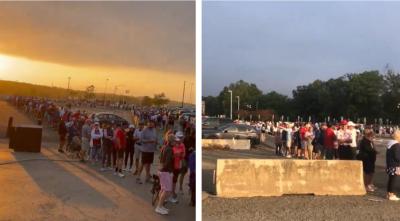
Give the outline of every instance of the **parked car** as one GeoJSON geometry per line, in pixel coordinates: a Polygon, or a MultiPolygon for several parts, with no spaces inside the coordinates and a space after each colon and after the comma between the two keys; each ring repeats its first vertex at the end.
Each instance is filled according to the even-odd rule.
{"type": "Polygon", "coordinates": [[[100,124],[101,125],[105,123],[110,124],[116,124],[124,126],[128,126],[129,124],[129,122],[123,118],[115,114],[107,112],[98,112],[100,113],[96,113],[93,115],[93,119],[95,122],[99,122],[100,124]]]}
{"type": "Polygon", "coordinates": [[[229,123],[231,124],[226,124],[214,130],[203,130],[202,138],[207,139],[250,139],[251,145],[254,145],[259,143],[259,135],[254,127],[247,125],[243,124],[239,124],[229,123]]]}
{"type": "Polygon", "coordinates": [[[230,119],[226,118],[208,117],[204,117],[202,120],[202,128],[203,130],[216,129],[221,126],[231,123],[233,123],[234,122],[230,119]]]}

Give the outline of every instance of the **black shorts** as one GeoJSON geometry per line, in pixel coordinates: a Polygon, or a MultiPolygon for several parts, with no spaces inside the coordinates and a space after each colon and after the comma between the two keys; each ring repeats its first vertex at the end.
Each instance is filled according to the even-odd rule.
{"type": "Polygon", "coordinates": [[[152,164],[154,160],[154,152],[141,152],[141,160],[142,164],[152,164]]]}
{"type": "Polygon", "coordinates": [[[177,183],[177,182],[179,175],[180,173],[181,175],[181,169],[174,169],[173,174],[173,183],[177,183]]]}

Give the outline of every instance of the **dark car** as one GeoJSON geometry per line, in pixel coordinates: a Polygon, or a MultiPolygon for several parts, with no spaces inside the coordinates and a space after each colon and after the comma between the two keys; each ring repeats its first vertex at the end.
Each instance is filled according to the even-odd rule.
{"type": "Polygon", "coordinates": [[[208,117],[206,117],[202,119],[202,129],[205,130],[214,129],[214,130],[222,126],[234,122],[230,119],[226,118],[208,117]]]}
{"type": "Polygon", "coordinates": [[[231,124],[226,124],[214,130],[203,130],[202,138],[207,139],[234,139],[232,138],[239,139],[250,139],[251,143],[251,145],[258,144],[259,142],[259,135],[254,127],[243,124],[239,124],[229,123],[231,124]]]}
{"type": "Polygon", "coordinates": [[[95,122],[99,122],[100,124],[101,125],[106,123],[107,124],[114,124],[114,123],[118,125],[127,126],[129,125],[129,122],[123,118],[115,114],[106,112],[102,112],[100,113],[95,113],[93,117],[93,119],[95,122]]]}

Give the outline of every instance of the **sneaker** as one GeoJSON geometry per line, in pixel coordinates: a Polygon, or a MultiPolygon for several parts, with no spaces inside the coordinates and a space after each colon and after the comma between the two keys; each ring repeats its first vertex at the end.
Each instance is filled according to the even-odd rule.
{"type": "Polygon", "coordinates": [[[128,171],[131,172],[134,170],[131,168],[129,168],[128,171]]]}
{"type": "Polygon", "coordinates": [[[163,205],[161,208],[162,209],[168,212],[169,212],[169,209],[164,207],[163,205]]]}
{"type": "Polygon", "coordinates": [[[168,215],[168,211],[167,211],[160,207],[156,207],[155,212],[162,215],[168,215]]]}
{"type": "Polygon", "coordinates": [[[100,169],[101,172],[105,172],[107,169],[103,167],[101,168],[100,169]]]}
{"type": "Polygon", "coordinates": [[[370,186],[366,186],[365,188],[367,192],[373,192],[376,190],[374,189],[370,186]]]}
{"type": "Polygon", "coordinates": [[[292,156],[291,155],[287,155],[286,158],[292,158],[292,156]]]}
{"type": "Polygon", "coordinates": [[[125,168],[121,170],[125,171],[129,171],[128,170],[127,168],[125,168]]]}
{"type": "Polygon", "coordinates": [[[169,202],[174,203],[178,203],[178,202],[177,198],[170,197],[168,200],[169,202]]]}
{"type": "Polygon", "coordinates": [[[124,174],[120,172],[119,174],[118,172],[118,176],[122,178],[126,177],[125,176],[124,174]]]}
{"type": "Polygon", "coordinates": [[[113,172],[113,175],[118,175],[118,173],[117,172],[113,172]]]}
{"type": "Polygon", "coordinates": [[[400,198],[399,198],[395,195],[394,194],[389,196],[388,195],[388,200],[393,201],[399,201],[400,199],[400,198]]]}

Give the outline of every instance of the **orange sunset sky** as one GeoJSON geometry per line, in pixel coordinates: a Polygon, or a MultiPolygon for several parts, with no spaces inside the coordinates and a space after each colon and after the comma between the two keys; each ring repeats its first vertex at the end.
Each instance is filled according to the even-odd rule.
{"type": "Polygon", "coordinates": [[[67,88],[68,77],[71,77],[70,88],[82,90],[91,84],[95,85],[96,91],[102,93],[106,90],[106,79],[109,79],[107,86],[107,93],[113,93],[116,85],[118,87],[117,94],[129,90],[129,95],[136,96],[152,95],[156,93],[165,92],[168,97],[174,100],[180,100],[182,95],[183,81],[187,82],[186,87],[185,102],[195,103],[195,2],[0,2],[0,79],[61,87],[67,88]]]}

